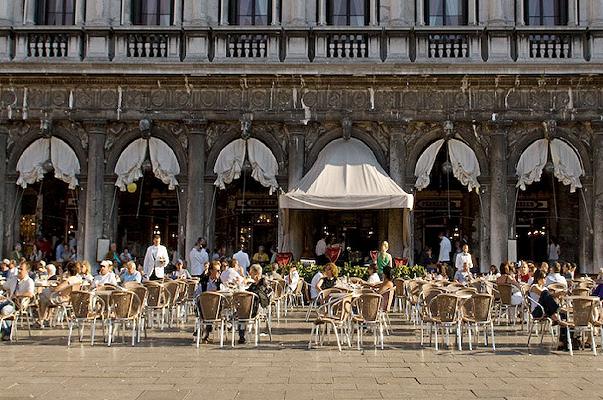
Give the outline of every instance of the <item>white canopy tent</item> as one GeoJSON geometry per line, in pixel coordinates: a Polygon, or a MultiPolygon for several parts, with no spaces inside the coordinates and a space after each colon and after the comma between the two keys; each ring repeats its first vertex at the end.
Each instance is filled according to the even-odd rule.
{"type": "MultiPolygon", "coordinates": [[[[474,152],[468,145],[461,141],[456,139],[450,139],[447,144],[447,149],[451,164],[453,175],[470,191],[474,191],[479,192],[480,185],[477,179],[481,173],[479,163],[474,152]]],[[[430,180],[430,174],[438,154],[445,141],[443,138],[431,144],[423,153],[422,153],[417,162],[415,169],[416,182],[415,187],[420,191],[428,187],[430,180]]]]}
{"type": "Polygon", "coordinates": [[[353,138],[346,140],[342,138],[332,141],[320,152],[316,161],[312,167],[299,183],[287,193],[279,195],[279,205],[285,235],[279,239],[281,250],[290,250],[290,236],[289,209],[316,210],[359,210],[382,209],[404,209],[403,235],[402,240],[404,249],[409,250],[410,235],[409,210],[413,208],[413,196],[405,192],[391,179],[378,162],[372,150],[360,140],[353,138]]]}
{"type": "Polygon", "coordinates": [[[64,141],[56,137],[49,138],[40,138],[27,147],[18,160],[16,169],[19,174],[16,184],[24,188],[31,184],[41,181],[44,177],[44,164],[50,160],[54,169],[54,174],[56,178],[68,184],[69,189],[75,189],[78,185],[78,181],[77,176],[80,172],[80,163],[74,150],[64,141]]]}
{"type": "Polygon", "coordinates": [[[218,176],[213,184],[221,189],[225,189],[226,185],[239,178],[244,164],[246,153],[251,166],[251,176],[263,186],[268,187],[271,195],[278,187],[276,176],[278,173],[278,162],[270,149],[263,143],[259,140],[254,138],[250,138],[246,140],[242,139],[236,139],[223,148],[219,154],[214,167],[214,172],[218,176]]]}
{"type": "Polygon", "coordinates": [[[136,181],[143,176],[142,168],[147,152],[147,148],[149,149],[150,159],[154,175],[164,183],[168,185],[169,189],[173,190],[178,186],[178,182],[175,177],[180,173],[180,167],[176,155],[169,145],[162,140],[157,138],[152,137],[149,139],[137,139],[128,145],[121,154],[116,164],[114,171],[117,177],[115,184],[122,191],[126,190],[127,185],[136,181]]]}
{"type": "Polygon", "coordinates": [[[575,149],[565,141],[558,139],[554,139],[550,141],[547,139],[540,139],[528,146],[521,155],[516,168],[516,174],[518,177],[517,187],[525,191],[530,184],[540,181],[541,176],[548,159],[549,147],[554,168],[554,176],[563,184],[570,187],[570,192],[574,193],[577,188],[582,188],[580,177],[585,174],[580,158],[575,149]]]}

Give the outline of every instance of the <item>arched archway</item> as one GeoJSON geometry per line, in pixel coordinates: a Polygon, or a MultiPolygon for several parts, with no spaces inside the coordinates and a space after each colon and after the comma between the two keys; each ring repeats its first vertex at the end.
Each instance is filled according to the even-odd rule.
{"type": "Polygon", "coordinates": [[[276,248],[278,241],[278,202],[276,193],[279,186],[277,179],[279,171],[279,164],[271,148],[263,140],[253,137],[244,139],[240,138],[232,140],[224,145],[211,165],[215,175],[214,188],[215,194],[211,209],[215,216],[214,242],[217,249],[225,254],[232,254],[242,244],[251,257],[260,245],[267,250],[276,248]]]}
{"type": "Polygon", "coordinates": [[[422,144],[416,163],[414,173],[416,178],[415,187],[417,191],[415,195],[414,224],[414,240],[415,262],[419,264],[434,264],[439,261],[454,264],[454,254],[460,250],[463,244],[468,244],[474,257],[474,269],[479,270],[481,257],[488,256],[481,254],[482,215],[479,178],[483,163],[471,144],[456,137],[446,137],[422,144]],[[440,233],[444,233],[452,242],[452,254],[440,254],[440,233]]]}
{"type": "Polygon", "coordinates": [[[56,135],[34,139],[24,148],[16,161],[15,169],[18,175],[16,183],[20,188],[15,207],[10,213],[13,224],[18,224],[19,237],[18,241],[25,245],[24,254],[33,261],[45,260],[62,262],[77,258],[77,236],[79,217],[78,209],[80,161],[76,152],[66,141],[56,135]]]}
{"type": "Polygon", "coordinates": [[[114,160],[113,174],[116,175],[115,194],[111,211],[116,217],[116,226],[114,230],[114,237],[120,251],[126,247],[135,256],[142,257],[154,234],[159,234],[170,252],[178,252],[182,231],[180,218],[180,193],[178,177],[181,171],[181,163],[171,144],[159,137],[154,136],[135,139],[128,143],[114,160]]]}
{"type": "Polygon", "coordinates": [[[515,236],[517,243],[517,254],[519,259],[539,262],[546,261],[550,262],[561,260],[579,264],[581,243],[580,226],[583,218],[590,225],[590,216],[581,214],[586,209],[582,192],[582,179],[585,174],[585,166],[580,153],[567,137],[543,138],[539,136],[526,143],[514,165],[518,179],[514,218],[515,236]],[[556,245],[560,245],[561,253],[557,254],[556,245]]]}

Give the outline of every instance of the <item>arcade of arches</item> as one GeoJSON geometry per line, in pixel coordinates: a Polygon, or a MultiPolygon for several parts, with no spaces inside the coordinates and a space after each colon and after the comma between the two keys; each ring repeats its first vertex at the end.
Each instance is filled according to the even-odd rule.
{"type": "MultiPolygon", "coordinates": [[[[445,143],[433,157],[427,186],[415,189],[417,160],[429,144],[449,137],[443,124],[432,124],[432,141],[427,143],[418,136],[403,141],[390,138],[390,147],[370,146],[391,178],[407,192],[414,194],[415,204],[410,216],[411,247],[405,255],[402,244],[402,210],[330,211],[294,211],[289,217],[289,232],[284,232],[283,214],[279,209],[278,193],[296,184],[307,171],[306,160],[313,144],[305,142],[306,128],[299,126],[284,147],[275,147],[283,138],[266,139],[266,131],[258,132],[257,137],[272,154],[276,166],[271,177],[279,189],[266,184],[268,166],[259,179],[253,163],[241,162],[239,173],[222,188],[214,185],[217,154],[226,146],[207,140],[207,122],[188,122],[185,127],[188,141],[168,140],[170,133],[157,129],[142,139],[149,142],[128,168],[129,177],[118,187],[119,156],[141,135],[133,133],[119,145],[109,146],[106,122],[87,127],[89,137],[84,148],[71,138],[66,142],[79,162],[72,175],[78,181],[74,187],[58,172],[63,166],[55,163],[24,187],[15,184],[23,170],[15,174],[18,155],[10,152],[5,181],[4,252],[17,242],[47,246],[63,239],[79,244],[75,250],[79,256],[92,260],[96,258],[98,238],[107,238],[141,256],[153,233],[160,233],[168,247],[184,255],[198,237],[207,237],[211,247],[231,253],[243,242],[252,254],[261,245],[267,249],[292,250],[296,258],[312,256],[315,242],[325,232],[352,250],[350,258],[358,261],[384,239],[390,240],[393,256],[412,258],[415,263],[423,263],[427,248],[432,248],[437,259],[438,233],[445,230],[455,240],[468,242],[482,270],[507,258],[509,242],[516,242],[516,259],[547,260],[547,241],[554,237],[562,248],[562,259],[577,263],[583,271],[592,272],[598,269],[592,257],[597,257],[593,224],[600,215],[593,206],[593,168],[601,168],[580,142],[564,131],[563,136],[581,164],[578,176],[581,186],[573,191],[558,175],[559,164],[542,166],[540,178],[523,188],[516,188],[518,156],[530,143],[543,137],[542,133],[534,133],[530,141],[510,142],[504,134],[493,135],[486,148],[460,130],[453,130],[455,139],[474,151],[479,188],[471,190],[456,175],[445,143]],[[168,158],[158,159],[150,144],[152,140],[160,141],[171,152],[168,158]],[[283,238],[287,233],[295,243],[283,249],[283,238]]],[[[22,153],[26,145],[12,149],[22,153]]],[[[51,158],[43,156],[37,162],[51,158]]],[[[251,138],[256,137],[252,127],[251,138]]]]}

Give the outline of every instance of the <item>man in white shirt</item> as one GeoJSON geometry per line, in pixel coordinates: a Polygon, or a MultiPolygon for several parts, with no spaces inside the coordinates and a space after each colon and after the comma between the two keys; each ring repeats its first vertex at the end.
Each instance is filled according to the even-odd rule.
{"type": "Polygon", "coordinates": [[[163,279],[165,274],[164,271],[169,262],[169,255],[165,246],[161,245],[161,239],[159,235],[153,235],[153,244],[147,248],[143,264],[144,277],[148,280],[158,280],[163,279]]]}
{"type": "Polygon", "coordinates": [[[248,269],[250,265],[250,262],[248,254],[244,251],[244,245],[242,244],[241,243],[240,250],[232,256],[236,259],[243,270],[245,275],[249,274],[248,273],[248,269]]]}
{"type": "Polygon", "coordinates": [[[440,247],[438,259],[438,262],[442,263],[446,263],[449,264],[450,262],[450,254],[452,250],[450,239],[445,236],[444,232],[441,232],[439,236],[440,240],[440,247]]]}
{"type": "MultiPolygon", "coordinates": [[[[7,292],[7,299],[0,302],[0,315],[7,316],[13,313],[16,309],[14,301],[20,300],[22,298],[31,298],[34,296],[35,286],[34,281],[29,276],[29,272],[30,266],[26,263],[21,263],[18,268],[17,275],[9,277],[5,283],[4,288],[7,292]]],[[[1,326],[2,338],[3,341],[10,340],[11,338],[12,325],[10,321],[4,321],[1,326]]]]}
{"type": "Polygon", "coordinates": [[[112,263],[108,260],[103,260],[100,264],[98,275],[95,276],[92,283],[93,287],[97,287],[106,284],[117,285],[117,279],[115,275],[111,270],[112,263]]]}
{"type": "Polygon", "coordinates": [[[555,283],[560,283],[564,285],[566,287],[568,286],[566,278],[560,274],[560,267],[559,263],[555,263],[551,265],[551,271],[547,276],[545,282],[545,286],[547,287],[555,283]]]}
{"type": "Polygon", "coordinates": [[[189,263],[190,274],[194,277],[200,278],[204,273],[205,264],[209,262],[209,256],[205,248],[207,242],[202,238],[198,238],[198,239],[195,245],[192,249],[189,254],[189,263]]]}
{"type": "Polygon", "coordinates": [[[465,263],[468,265],[469,272],[473,267],[473,265],[471,256],[469,253],[469,248],[467,244],[464,244],[462,248],[462,252],[456,255],[455,266],[458,272],[459,271],[463,271],[463,267],[465,263]]]}
{"type": "Polygon", "coordinates": [[[317,259],[317,264],[319,265],[323,265],[327,263],[328,261],[325,255],[327,246],[326,242],[326,238],[323,234],[320,239],[317,243],[315,248],[315,252],[317,259]]]}
{"type": "Polygon", "coordinates": [[[238,284],[243,282],[243,277],[237,272],[235,268],[234,269],[231,263],[230,266],[220,274],[220,279],[223,284],[229,284],[229,283],[233,284],[238,284]]]}
{"type": "Polygon", "coordinates": [[[317,285],[319,282],[323,277],[323,273],[319,270],[313,277],[311,281],[310,288],[310,294],[311,300],[313,300],[318,296],[319,292],[317,285]]]}
{"type": "Polygon", "coordinates": [[[553,265],[558,262],[560,254],[560,248],[559,244],[556,243],[555,238],[551,238],[549,242],[548,251],[548,255],[549,265],[553,265]]]}

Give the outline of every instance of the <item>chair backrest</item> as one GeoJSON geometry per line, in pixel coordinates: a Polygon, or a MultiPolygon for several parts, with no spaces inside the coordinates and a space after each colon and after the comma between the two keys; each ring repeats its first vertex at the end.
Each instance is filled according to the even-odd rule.
{"type": "Polygon", "coordinates": [[[130,281],[123,283],[123,288],[127,290],[133,290],[133,289],[138,287],[142,287],[142,284],[135,281],[130,281]]]}
{"type": "Polygon", "coordinates": [[[130,291],[113,291],[109,297],[109,301],[110,307],[113,312],[115,317],[120,319],[125,318],[130,318],[135,315],[136,311],[137,311],[134,306],[134,301],[135,293],[130,291]]]}
{"type": "Polygon", "coordinates": [[[572,296],[588,296],[590,292],[591,291],[587,288],[583,287],[575,287],[572,291],[572,296]]]}
{"type": "Polygon", "coordinates": [[[472,287],[467,287],[458,290],[454,292],[457,296],[460,295],[469,295],[473,296],[473,295],[478,293],[477,289],[476,289],[472,287]]]}
{"type": "Polygon", "coordinates": [[[147,290],[147,306],[152,307],[163,307],[166,303],[165,288],[160,284],[156,282],[146,282],[144,285],[147,290]]]}
{"type": "Polygon", "coordinates": [[[352,295],[344,295],[346,296],[336,298],[332,298],[326,303],[322,306],[326,309],[330,309],[332,313],[331,317],[335,320],[341,321],[345,321],[350,315],[352,310],[352,295]]]}
{"type": "Polygon", "coordinates": [[[478,322],[485,322],[490,321],[491,315],[492,306],[494,299],[492,295],[479,293],[473,295],[470,300],[466,301],[470,304],[472,317],[478,322]]]}
{"type": "Polygon", "coordinates": [[[222,306],[223,295],[215,292],[204,292],[197,298],[197,304],[202,316],[203,320],[211,321],[212,320],[219,320],[222,306]]]}
{"type": "Polygon", "coordinates": [[[342,291],[341,289],[337,288],[328,288],[330,289],[325,289],[320,292],[319,291],[318,298],[319,298],[321,303],[323,303],[327,302],[330,298],[332,294],[337,293],[341,293],[342,291]]]}
{"type": "Polygon", "coordinates": [[[422,288],[423,284],[423,282],[421,282],[413,280],[407,280],[409,281],[405,281],[407,290],[406,291],[409,299],[412,304],[417,304],[419,301],[422,288]]]}
{"type": "Polygon", "coordinates": [[[512,291],[512,285],[508,284],[497,284],[497,289],[499,293],[501,302],[504,305],[511,305],[512,291]]]}
{"type": "Polygon", "coordinates": [[[140,285],[130,290],[136,293],[136,294],[141,303],[141,307],[144,307],[146,303],[147,299],[147,292],[148,292],[147,288],[142,285],[140,285]]]}
{"type": "Polygon", "coordinates": [[[275,300],[278,299],[282,298],[285,294],[286,283],[284,279],[279,279],[275,281],[273,281],[272,288],[274,293],[273,297],[275,300]]]}
{"type": "Polygon", "coordinates": [[[237,292],[233,294],[233,302],[234,314],[237,319],[251,319],[253,315],[254,304],[257,300],[255,294],[250,292],[237,292]]]}
{"type": "Polygon", "coordinates": [[[366,283],[362,278],[356,277],[350,277],[350,280],[349,280],[351,284],[361,284],[366,283]]]}
{"type": "Polygon", "coordinates": [[[356,300],[355,304],[359,314],[365,322],[376,322],[379,317],[379,311],[381,307],[382,298],[379,294],[373,293],[364,293],[356,300]]]}
{"type": "Polygon", "coordinates": [[[168,296],[167,300],[170,306],[172,306],[177,302],[180,287],[179,283],[176,281],[170,281],[164,283],[164,287],[166,291],[168,296]]]}
{"type": "Polygon", "coordinates": [[[444,293],[435,297],[434,301],[436,302],[437,315],[442,322],[456,322],[458,318],[458,312],[459,298],[453,294],[444,293]]]}
{"type": "Polygon", "coordinates": [[[440,288],[429,288],[427,289],[422,291],[421,294],[421,302],[425,305],[429,305],[432,299],[436,297],[438,295],[444,293],[444,290],[440,288]]]}
{"type": "Polygon", "coordinates": [[[586,297],[571,297],[572,305],[572,321],[576,327],[585,327],[594,322],[595,314],[595,310],[597,306],[597,302],[596,298],[586,297]]]}
{"type": "Polygon", "coordinates": [[[296,289],[294,290],[294,294],[297,295],[301,294],[303,290],[305,282],[302,278],[300,278],[297,285],[296,289]]]}
{"type": "Polygon", "coordinates": [[[107,291],[116,290],[120,289],[116,286],[111,284],[104,284],[99,286],[98,287],[97,285],[96,290],[103,291],[107,291]]]}
{"type": "Polygon", "coordinates": [[[179,304],[185,301],[186,300],[187,292],[187,283],[184,279],[179,279],[175,281],[178,285],[178,294],[175,303],[179,304]]]}
{"type": "Polygon", "coordinates": [[[72,307],[72,311],[75,318],[86,318],[89,316],[91,309],[91,299],[92,297],[91,292],[81,291],[72,291],[70,298],[70,303],[72,307]]]}
{"type": "Polygon", "coordinates": [[[197,280],[191,280],[186,280],[186,294],[185,299],[188,301],[192,301],[194,297],[194,294],[196,290],[198,282],[197,280]]]}
{"type": "Polygon", "coordinates": [[[549,285],[546,287],[550,290],[567,290],[567,286],[562,283],[560,283],[556,282],[549,285]]]}
{"type": "Polygon", "coordinates": [[[405,283],[404,279],[400,278],[396,278],[395,280],[394,278],[394,284],[396,287],[395,297],[400,298],[406,297],[405,296],[405,283]]]}

